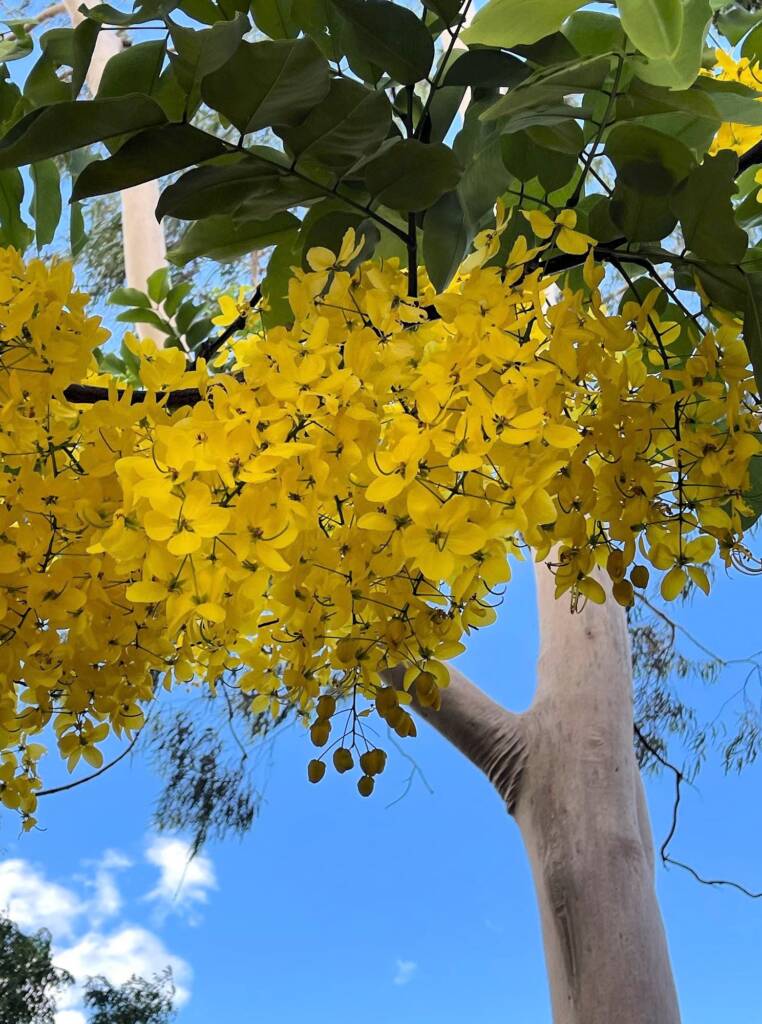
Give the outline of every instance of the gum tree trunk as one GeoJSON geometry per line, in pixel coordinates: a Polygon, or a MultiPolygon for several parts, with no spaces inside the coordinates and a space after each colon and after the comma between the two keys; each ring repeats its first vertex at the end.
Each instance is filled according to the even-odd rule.
{"type": "MultiPolygon", "coordinates": [[[[159,197],[159,187],[155,180],[121,191],[123,245],[126,285],[144,291],[150,274],[165,264],[166,246],[163,231],[154,214],[159,197]]],[[[106,63],[124,48],[124,43],[119,33],[103,29],[99,34],[87,75],[87,85],[93,97],[97,93],[106,63]]],[[[82,0],[64,0],[64,6],[74,27],[84,18],[79,9],[82,0]]],[[[138,329],[142,338],[152,337],[159,345],[165,340],[164,335],[149,325],[139,324],[138,329]]],[[[86,6],[95,6],[99,0],[85,0],[86,6]]]]}
{"type": "Polygon", "coordinates": [[[680,1016],[664,928],[654,888],[654,853],[647,806],[633,750],[631,658],[625,613],[611,600],[603,607],[590,604],[581,613],[571,616],[567,601],[554,599],[552,576],[544,566],[538,566],[537,581],[541,634],[536,693],[531,709],[517,716],[495,703],[454,669],[439,712],[418,709],[420,714],[489,777],[517,821],[531,865],[540,912],[554,1024],[679,1024],[680,1016]]]}

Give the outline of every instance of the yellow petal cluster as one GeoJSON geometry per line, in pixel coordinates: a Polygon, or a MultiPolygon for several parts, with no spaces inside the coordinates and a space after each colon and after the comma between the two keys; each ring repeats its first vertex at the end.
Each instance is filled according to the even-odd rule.
{"type": "MultiPolygon", "coordinates": [[[[708,72],[721,81],[737,82],[757,92],[762,91],[762,72],[758,62],[743,58],[736,59],[728,52],[718,49],[715,53],[717,63],[712,72],[708,72]]],[[[740,154],[746,152],[762,139],[762,127],[726,122],[721,125],[712,142],[709,152],[712,156],[721,150],[728,149],[740,154]]]]}
{"type": "MultiPolygon", "coordinates": [[[[459,654],[469,631],[493,622],[511,557],[529,549],[556,573],[557,593],[599,602],[605,595],[593,572],[606,568],[622,605],[648,580],[647,563],[661,578],[664,597],[675,597],[689,581],[708,589],[706,565],[718,547],[727,562],[740,552],[750,458],[761,449],[747,352],[732,321],[705,335],[658,319],[655,293],[615,315],[606,311],[599,290],[601,273],[588,255],[584,291],[558,290],[520,238],[504,267],[484,266],[481,256],[438,295],[420,272],[420,299],[408,299],[407,275],[394,260],[366,262],[351,271],[319,251],[289,284],[294,326],[254,331],[234,344],[223,372],[187,371],[149,342],[132,340],[147,395],[137,404],[108,377],[108,400],[75,404],[63,395],[69,383],[96,380],[92,352],[106,335],[73,288],[69,266],[22,262],[14,250],[0,250],[0,749],[0,800],[33,824],[41,747],[29,740],[50,726],[70,769],[81,760],[99,768],[106,736],[134,734],[161,685],[235,686],[250,697],[255,711],[279,714],[285,701],[297,704],[321,754],[308,770],[316,782],[328,751],[341,772],[360,762],[359,791],[367,796],[386,759],[365,736],[366,715],[373,711],[401,736],[413,735],[410,696],[434,708],[448,677],[443,662],[459,654]],[[192,389],[187,405],[169,401],[167,388],[192,389]],[[384,672],[403,665],[404,687],[395,689],[384,672]]],[[[559,220],[555,228],[575,250],[585,237],[559,220]]]]}

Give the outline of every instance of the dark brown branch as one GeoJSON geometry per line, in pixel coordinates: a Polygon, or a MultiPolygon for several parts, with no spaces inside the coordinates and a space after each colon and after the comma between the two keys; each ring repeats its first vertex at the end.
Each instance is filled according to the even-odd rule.
{"type": "Polygon", "coordinates": [[[740,155],[738,165],[738,174],[736,177],[752,166],[762,163],[762,142],[759,142],[746,152],[740,155]]]}
{"type": "MultiPolygon", "coordinates": [[[[247,314],[242,314],[225,329],[219,336],[209,339],[200,346],[196,354],[191,368],[194,370],[200,358],[209,361],[236,332],[245,328],[247,321],[247,314]]],[[[249,306],[253,311],[262,299],[262,287],[258,284],[249,302],[249,306]]]]}
{"type": "MultiPolygon", "coordinates": [[[[108,400],[110,395],[109,389],[105,387],[79,384],[71,384],[64,391],[64,397],[73,404],[92,404],[108,400]]],[[[198,389],[188,388],[170,392],[157,392],[154,397],[159,401],[165,401],[165,407],[169,409],[175,409],[185,406],[193,406],[203,399],[198,389]]],[[[130,404],[142,404],[148,397],[149,393],[145,391],[133,391],[130,396],[130,404]]],[[[115,392],[120,400],[127,393],[123,388],[115,392]]]]}
{"type": "Polygon", "coordinates": [[[95,779],[103,774],[115,766],[127,756],[134,748],[145,726],[137,731],[129,744],[117,757],[89,775],[82,778],[60,786],[38,791],[36,795],[39,797],[56,794],[62,792],[68,791],[95,779]]]}
{"type": "Polygon", "coordinates": [[[732,887],[753,900],[762,898],[762,892],[753,892],[735,881],[720,879],[706,879],[702,876],[691,866],[671,856],[668,851],[677,829],[681,796],[681,788],[685,778],[683,772],[662,755],[660,751],[649,742],[635,723],[634,733],[639,743],[661,764],[673,773],[675,781],[675,795],[672,810],[672,816],[669,830],[660,847],[660,858],[665,866],[672,865],[680,868],[691,874],[699,883],[714,887],[732,887]]]}

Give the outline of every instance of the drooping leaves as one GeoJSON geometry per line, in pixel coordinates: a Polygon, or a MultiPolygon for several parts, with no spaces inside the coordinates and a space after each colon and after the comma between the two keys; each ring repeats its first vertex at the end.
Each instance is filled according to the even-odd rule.
{"type": "Polygon", "coordinates": [[[649,61],[637,70],[637,74],[646,82],[675,89],[689,88],[696,78],[702,63],[707,28],[710,22],[712,13],[709,0],[686,0],[683,29],[678,49],[672,56],[649,61]]]}
{"type": "Polygon", "coordinates": [[[0,244],[13,246],[22,252],[32,239],[32,233],[21,215],[20,208],[24,193],[24,184],[20,172],[14,168],[0,170],[0,244]]]}
{"type": "Polygon", "coordinates": [[[281,127],[275,130],[292,154],[301,158],[308,158],[336,171],[348,168],[359,158],[373,151],[387,135],[391,124],[391,107],[384,93],[371,90],[351,80],[336,79],[331,81],[329,91],[324,100],[313,108],[301,123],[292,127],[281,127]]]}
{"type": "Polygon", "coordinates": [[[244,134],[275,125],[297,125],[312,108],[323,100],[330,87],[329,66],[313,40],[301,38],[296,40],[265,41],[254,43],[242,42],[232,56],[221,66],[202,80],[201,91],[204,101],[224,115],[244,134]]]}
{"type": "Polygon", "coordinates": [[[50,243],[53,239],[60,219],[62,207],[59,172],[54,160],[45,160],[31,165],[30,172],[33,185],[33,194],[30,211],[35,222],[35,238],[38,249],[50,243]]]}
{"type": "MultiPolygon", "coordinates": [[[[482,114],[483,120],[494,120],[498,118],[517,118],[528,111],[560,110],[565,97],[601,89],[611,70],[611,60],[607,55],[568,62],[549,70],[542,70],[532,75],[515,88],[510,90],[482,114]]],[[[580,109],[574,108],[569,110],[568,117],[579,117],[580,109]]]]}
{"type": "Polygon", "coordinates": [[[18,121],[0,141],[0,168],[17,167],[67,152],[97,142],[164,123],[167,119],[163,110],[155,101],[144,95],[133,94],[116,98],[63,102],[34,110],[18,121]]]}
{"type": "Polygon", "coordinates": [[[669,59],[675,57],[681,42],[684,24],[684,7],[683,0],[617,0],[617,4],[624,29],[632,42],[645,56],[655,59],[669,59]]]}
{"type": "Polygon", "coordinates": [[[192,169],[162,192],[156,213],[159,220],[168,215],[180,219],[194,220],[208,217],[216,213],[238,213],[240,208],[247,219],[264,219],[292,206],[303,205],[324,194],[324,189],[307,181],[267,158],[257,158],[250,155],[234,161],[192,169]]]}
{"type": "Polygon", "coordinates": [[[501,0],[487,0],[475,16],[471,24],[461,35],[462,40],[470,45],[476,44],[510,48],[516,44],[532,44],[560,28],[565,18],[584,4],[585,0],[501,0]]]}
{"type": "Polygon", "coordinates": [[[743,257],[748,244],[747,233],[737,224],[731,200],[736,191],[735,179],[738,163],[736,155],[729,150],[722,150],[715,156],[707,156],[701,165],[695,168],[679,187],[672,198],[672,208],[679,218],[687,248],[700,256],[727,263],[738,263],[743,257]]]}
{"type": "Polygon", "coordinates": [[[245,14],[239,13],[232,20],[220,22],[207,29],[196,31],[180,25],[168,19],[169,28],[174,50],[168,53],[177,80],[187,96],[187,105],[190,110],[195,110],[200,94],[200,86],[202,79],[224,65],[236,51],[244,34],[250,26],[245,14]]]}
{"type": "Polygon", "coordinates": [[[254,0],[251,4],[252,15],[255,23],[260,30],[272,39],[294,38],[298,35],[299,27],[292,17],[293,0],[254,0]]]}
{"type": "Polygon", "coordinates": [[[222,262],[236,259],[242,255],[278,244],[291,235],[298,226],[298,219],[292,213],[282,212],[264,221],[254,220],[237,223],[228,215],[212,216],[196,222],[188,229],[178,245],[167,252],[168,260],[177,265],[182,265],[203,255],[222,262]]]}
{"type": "Polygon", "coordinates": [[[499,49],[480,48],[467,51],[459,56],[451,65],[444,76],[443,82],[444,86],[469,86],[473,88],[487,88],[491,89],[506,86],[513,87],[526,79],[530,72],[528,65],[514,56],[499,49]]]}
{"type": "Polygon", "coordinates": [[[76,180],[72,194],[75,200],[122,190],[172,173],[225,154],[228,148],[222,140],[210,135],[187,123],[173,123],[147,129],[129,138],[110,158],[90,162],[76,180]]]}
{"type": "Polygon", "coordinates": [[[620,181],[635,191],[646,195],[659,196],[667,195],[688,175],[695,163],[693,156],[688,148],[665,134],[644,125],[633,124],[616,126],[606,140],[606,154],[615,166],[620,181]]]}
{"type": "Polygon", "coordinates": [[[431,35],[422,22],[412,11],[386,0],[330,0],[345,22],[343,32],[349,51],[380,68],[401,84],[413,84],[426,77],[434,60],[434,43],[431,35]]]}
{"type": "Polygon", "coordinates": [[[427,211],[424,219],[423,248],[423,261],[430,279],[437,290],[444,290],[454,275],[467,252],[474,235],[473,229],[469,224],[467,214],[457,191],[444,193],[427,211]]]}
{"type": "Polygon", "coordinates": [[[165,55],[165,40],[152,40],[127,47],[116,54],[105,65],[97,93],[97,99],[121,96],[131,93],[152,94],[157,85],[165,55]]]}
{"type": "Polygon", "coordinates": [[[379,203],[403,212],[427,210],[440,196],[456,187],[461,177],[461,168],[452,150],[440,143],[425,144],[413,139],[399,141],[365,164],[363,171],[364,182],[372,197],[379,203]]]}

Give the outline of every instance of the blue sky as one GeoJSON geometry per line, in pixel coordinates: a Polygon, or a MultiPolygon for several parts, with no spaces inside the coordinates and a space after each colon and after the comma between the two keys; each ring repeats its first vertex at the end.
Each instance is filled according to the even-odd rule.
{"type": "MultiPolygon", "coordinates": [[[[150,813],[159,785],[143,761],[124,762],[100,780],[43,802],[40,831],[17,840],[15,819],[5,816],[0,833],[0,899],[27,927],[47,925],[55,932],[60,960],[78,974],[106,971],[117,981],[129,970],[156,971],[171,957],[181,990],[180,1024],[223,1020],[232,1024],[335,1024],[361,1016],[367,1024],[446,1024],[463,1021],[549,1024],[550,1017],[536,908],[518,831],[485,781],[462,757],[424,725],[417,740],[405,743],[434,792],[416,778],[408,794],[391,808],[386,806],[404,791],[410,764],[396,752],[373,798],[361,800],[349,779],[329,775],[318,787],[307,784],[304,769],[311,750],[305,735],[295,729],[283,733],[257,772],[266,797],[261,816],[246,839],[210,845],[185,873],[184,845],[150,833],[150,813]]],[[[762,946],[762,906],[730,890],[706,889],[678,870],[658,870],[658,881],[686,1023],[756,1024],[762,1003],[759,951],[762,946]]],[[[734,878],[762,889],[760,766],[735,778],[708,767],[686,792],[673,853],[709,876],[734,878]]],[[[510,584],[498,624],[479,635],[461,662],[465,672],[505,703],[520,710],[531,700],[537,640],[531,572],[524,565],[510,584]]],[[[719,573],[714,595],[677,611],[681,621],[726,658],[751,653],[758,645],[758,579],[719,573]]],[[[657,839],[668,829],[673,782],[667,778],[647,782],[657,839]]],[[[712,712],[741,684],[744,671],[729,669],[715,687],[695,694],[702,711],[712,712]]],[[[81,1024],[74,1000],[60,1015],[59,1024],[81,1024]]]]}
{"type": "MultiPolygon", "coordinates": [[[[188,867],[182,837],[156,837],[149,824],[159,783],[140,757],[123,762],[100,780],[43,802],[39,831],[18,839],[16,817],[0,814],[0,902],[25,928],[50,927],[59,960],[78,976],[103,972],[119,983],[133,970],[146,974],[172,963],[181,999],[179,1024],[338,1024],[359,1018],[366,1024],[494,1024],[550,1024],[550,1014],[536,906],[518,831],[487,784],[462,757],[424,725],[417,740],[405,743],[433,792],[417,777],[404,799],[387,806],[404,792],[411,764],[396,752],[372,799],[358,798],[351,779],[329,776],[317,788],[306,783],[305,766],[312,752],[305,735],[293,729],[281,735],[257,772],[267,800],[246,839],[211,845],[188,867]]],[[[658,869],[658,882],[685,1021],[691,1024],[758,1024],[762,1005],[762,900],[753,902],[730,890],[703,888],[682,871],[658,869]]],[[[738,778],[707,766],[692,789],[686,789],[673,853],[708,876],[733,878],[762,890],[762,767],[755,765],[738,778]]],[[[515,573],[497,624],[475,638],[460,667],[497,698],[519,711],[531,701],[537,640],[531,573],[525,565],[515,573]]],[[[739,657],[759,648],[759,580],[720,572],[713,596],[676,611],[683,624],[725,658],[739,657]]],[[[646,781],[657,843],[669,828],[673,783],[668,777],[646,781]]],[[[714,687],[689,695],[709,717],[741,685],[745,669],[728,669],[714,687]]],[[[76,990],[61,1007],[58,1024],[81,1024],[76,990]]]]}

